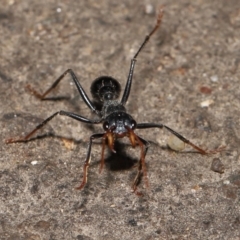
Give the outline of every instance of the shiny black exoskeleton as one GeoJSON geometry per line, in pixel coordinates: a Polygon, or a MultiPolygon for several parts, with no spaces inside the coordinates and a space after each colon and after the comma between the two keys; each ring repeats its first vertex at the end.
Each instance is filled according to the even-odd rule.
{"type": "Polygon", "coordinates": [[[91,93],[94,99],[100,103],[101,107],[101,113],[100,111],[101,116],[104,120],[103,124],[103,128],[106,132],[110,129],[115,134],[117,134],[117,137],[124,135],[130,129],[134,130],[136,127],[136,121],[132,117],[132,116],[126,113],[126,109],[123,104],[119,103],[116,99],[120,96],[121,87],[118,81],[112,77],[106,76],[102,76],[93,81],[91,88],[91,93]]]}
{"type": "Polygon", "coordinates": [[[103,103],[110,100],[114,100],[118,98],[121,90],[121,87],[118,81],[115,79],[111,77],[107,76],[102,76],[94,80],[91,86],[91,93],[92,95],[95,100],[100,102],[103,103]]]}
{"type": "Polygon", "coordinates": [[[29,85],[28,88],[36,97],[42,100],[45,100],[47,95],[54,89],[65,76],[66,74],[70,74],[77,88],[80,95],[86,104],[99,118],[93,120],[72,112],[60,111],[56,112],[46,119],[28,134],[24,137],[13,139],[13,138],[6,140],[6,143],[25,142],[29,140],[31,136],[57,115],[64,115],[87,124],[97,124],[102,123],[104,132],[91,135],[88,147],[84,166],[83,179],[78,189],[82,189],[85,185],[87,181],[87,176],[90,160],[92,141],[98,138],[102,138],[102,149],[100,170],[102,170],[104,163],[104,151],[106,143],[110,149],[114,152],[114,143],[117,138],[128,137],[133,147],[137,145],[140,147],[141,151],[137,174],[133,184],[133,191],[138,194],[136,189],[142,175],[144,175],[146,184],[147,186],[148,184],[145,162],[145,156],[149,147],[149,143],[134,132],[135,129],[158,128],[165,128],[181,140],[190,145],[204,155],[208,153],[195,145],[185,138],[170,128],[165,125],[156,123],[137,123],[130,114],[127,113],[125,106],[130,93],[134,70],[135,65],[138,54],[139,54],[152,35],[153,35],[160,25],[163,14],[163,9],[161,8],[158,16],[156,25],[150,33],[145,39],[131,61],[128,77],[121,100],[122,101],[117,100],[120,94],[121,87],[117,80],[108,76],[103,76],[98,78],[92,83],[91,90],[94,100],[100,104],[101,108],[100,111],[88,97],[75,74],[71,69],[66,70],[52,85],[44,94],[41,94],[29,85]]]}

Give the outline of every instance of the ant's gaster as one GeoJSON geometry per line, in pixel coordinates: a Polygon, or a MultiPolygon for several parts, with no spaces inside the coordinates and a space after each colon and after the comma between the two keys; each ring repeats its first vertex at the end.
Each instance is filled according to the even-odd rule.
{"type": "Polygon", "coordinates": [[[104,132],[102,133],[97,133],[90,136],[86,157],[83,169],[83,178],[81,183],[77,189],[82,189],[87,182],[87,177],[90,160],[91,149],[93,140],[96,139],[102,139],[102,147],[100,171],[103,169],[104,163],[104,153],[105,147],[107,144],[111,151],[115,152],[114,147],[114,143],[117,138],[128,137],[132,146],[134,147],[138,145],[141,151],[137,174],[133,183],[133,191],[137,194],[141,194],[137,191],[137,187],[143,174],[147,187],[148,183],[145,161],[145,157],[150,144],[146,140],[139,136],[133,131],[136,129],[159,128],[165,128],[182,141],[195,149],[202,154],[215,153],[221,150],[220,148],[216,150],[206,151],[195,145],[184,137],[167,126],[159,123],[137,123],[131,115],[127,113],[125,106],[129,96],[131,88],[135,64],[139,54],[151,37],[159,27],[163,16],[163,8],[160,8],[156,24],[150,33],[145,39],[131,61],[128,77],[121,101],[116,101],[120,93],[120,84],[114,78],[107,76],[101,76],[94,81],[91,86],[91,92],[95,101],[99,102],[102,107],[100,112],[87,95],[81,85],[78,79],[72,69],[66,70],[52,85],[45,93],[41,94],[29,85],[27,87],[35,96],[41,100],[45,100],[47,95],[52,91],[67,74],[70,74],[77,88],[79,93],[87,106],[98,116],[98,120],[92,120],[80,115],[71,112],[61,111],[56,112],[46,119],[34,129],[24,137],[13,139],[13,138],[6,140],[6,143],[26,142],[41,128],[45,125],[57,115],[64,115],[84,123],[91,124],[97,124],[102,123],[104,132]]]}

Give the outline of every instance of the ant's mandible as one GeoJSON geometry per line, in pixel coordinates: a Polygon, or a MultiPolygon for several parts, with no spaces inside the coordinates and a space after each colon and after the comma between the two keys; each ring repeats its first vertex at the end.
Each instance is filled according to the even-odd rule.
{"type": "Polygon", "coordinates": [[[139,54],[151,37],[157,30],[160,26],[163,15],[163,8],[161,7],[158,15],[156,24],[150,33],[145,38],[145,39],[131,61],[130,68],[127,80],[121,101],[120,102],[116,100],[119,96],[120,92],[120,85],[116,79],[108,76],[102,76],[93,81],[90,89],[94,99],[101,103],[102,107],[100,112],[86,94],[79,81],[72,69],[66,70],[52,85],[45,93],[40,94],[29,85],[27,87],[36,97],[42,100],[54,89],[65,76],[69,73],[86,105],[98,116],[98,120],[92,120],[80,115],[71,112],[61,111],[56,112],[46,119],[34,129],[24,137],[7,139],[6,143],[26,142],[40,129],[44,126],[57,115],[64,115],[84,123],[91,124],[96,124],[103,123],[103,133],[97,133],[90,136],[89,144],[87,150],[86,158],[83,169],[83,178],[81,184],[77,189],[82,189],[87,182],[87,177],[90,160],[90,158],[93,139],[102,139],[102,151],[101,156],[100,173],[104,165],[104,152],[106,144],[107,144],[111,151],[115,153],[114,146],[114,142],[117,138],[128,137],[132,146],[134,147],[138,145],[141,151],[140,158],[138,165],[138,171],[133,183],[133,191],[137,194],[141,194],[137,191],[137,187],[143,174],[147,187],[148,185],[147,172],[146,170],[145,157],[150,144],[146,140],[139,136],[133,131],[136,129],[159,128],[165,128],[182,141],[195,149],[202,154],[217,153],[219,149],[210,151],[206,151],[197,146],[181,135],[164,124],[156,123],[137,123],[131,115],[127,113],[125,106],[129,96],[131,88],[135,64],[139,54]]]}

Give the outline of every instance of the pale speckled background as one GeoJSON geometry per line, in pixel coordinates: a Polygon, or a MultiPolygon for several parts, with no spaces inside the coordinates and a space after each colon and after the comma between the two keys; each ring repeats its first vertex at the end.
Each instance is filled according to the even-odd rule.
{"type": "Polygon", "coordinates": [[[0,176],[0,239],[17,240],[54,239],[101,240],[138,239],[142,240],[165,239],[240,239],[240,161],[239,154],[240,136],[240,89],[239,85],[240,69],[240,6],[238,0],[223,0],[135,1],[74,1],[68,0],[26,1],[2,0],[0,12],[0,112],[1,135],[0,176]],[[110,75],[118,79],[123,87],[127,77],[131,57],[155,22],[155,12],[157,7],[163,3],[165,7],[165,14],[161,28],[151,40],[139,57],[136,67],[132,92],[127,106],[131,114],[137,121],[160,122],[166,124],[204,148],[213,148],[223,145],[227,146],[226,151],[214,156],[202,156],[187,148],[184,153],[175,153],[166,148],[166,142],[169,135],[166,131],[158,130],[137,131],[152,144],[146,159],[150,184],[150,189],[146,190],[143,181],[138,188],[145,194],[139,198],[132,193],[131,185],[137,170],[131,165],[139,158],[139,148],[133,150],[126,139],[123,144],[117,146],[119,151],[117,157],[108,158],[103,174],[98,174],[101,149],[101,144],[95,144],[92,153],[92,162],[89,174],[89,182],[83,191],[74,190],[80,183],[88,139],[93,132],[101,131],[101,126],[90,127],[68,118],[59,117],[52,121],[39,135],[53,133],[56,137],[47,137],[35,140],[25,144],[4,145],[5,139],[27,133],[36,125],[55,111],[64,110],[76,112],[91,117],[89,109],[83,104],[69,78],[63,81],[56,96],[71,96],[70,101],[52,102],[40,102],[25,90],[25,85],[29,83],[40,91],[44,91],[66,68],[72,68],[78,76],[87,93],[92,82],[97,76],[110,75]],[[214,157],[219,157],[225,167],[225,172],[221,174],[209,170],[214,157]],[[212,104],[203,109],[200,104],[208,99],[212,104]],[[212,90],[208,95],[199,89],[204,86],[212,90]],[[147,11],[152,6],[153,12],[147,11]],[[62,138],[69,138],[69,143],[62,138]]]}

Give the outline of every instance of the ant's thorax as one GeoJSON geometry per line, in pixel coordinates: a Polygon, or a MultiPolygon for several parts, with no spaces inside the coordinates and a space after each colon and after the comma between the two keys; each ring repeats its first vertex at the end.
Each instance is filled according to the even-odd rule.
{"type": "Polygon", "coordinates": [[[112,114],[112,113],[121,112],[126,112],[126,108],[120,103],[116,100],[106,100],[108,101],[104,101],[103,104],[101,112],[103,118],[105,118],[112,114]]]}

